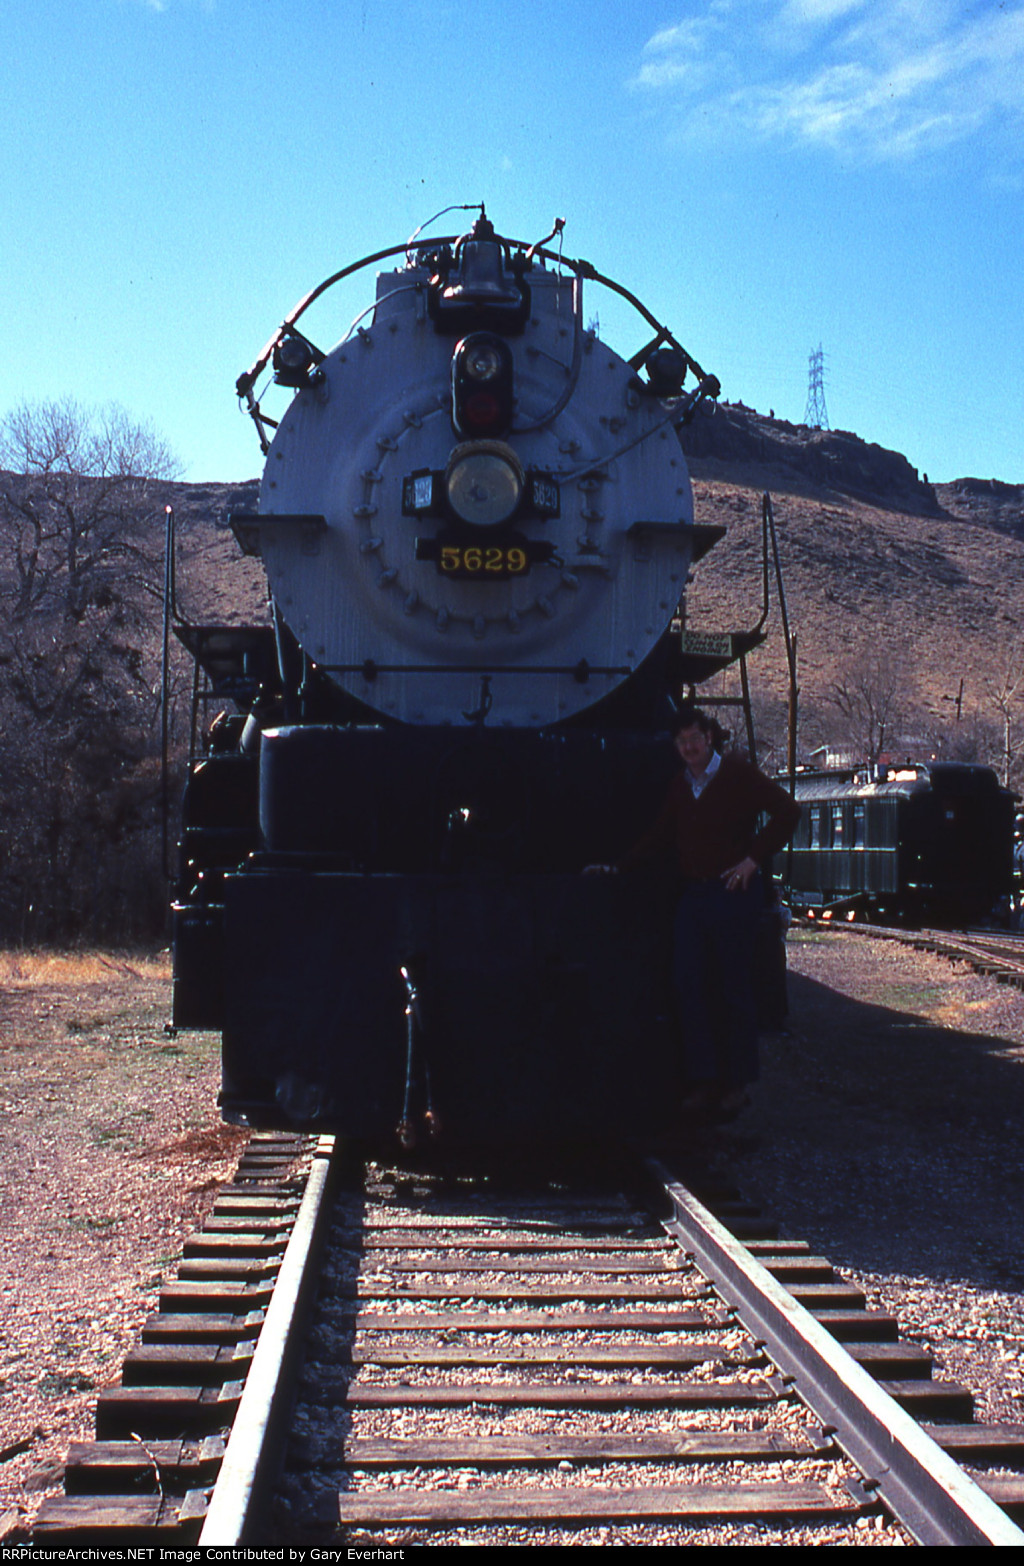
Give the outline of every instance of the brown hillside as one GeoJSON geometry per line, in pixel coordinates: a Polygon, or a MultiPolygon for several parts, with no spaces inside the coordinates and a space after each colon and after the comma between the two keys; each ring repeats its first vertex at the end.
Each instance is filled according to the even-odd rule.
{"type": "Polygon", "coordinates": [[[177,601],[180,614],[199,623],[250,623],[266,619],[266,578],[259,561],[243,556],[228,523],[231,512],[255,511],[258,500],[258,484],[256,480],[240,484],[164,484],[153,487],[160,506],[172,505],[174,511],[177,564],[177,601]]]}
{"type": "MultiPolygon", "coordinates": [[[[941,740],[956,723],[956,701],[963,678],[961,726],[999,724],[993,696],[1021,660],[1024,607],[1024,487],[970,479],[932,487],[900,456],[846,434],[815,431],[771,421],[746,409],[726,407],[686,436],[699,521],[727,526],[727,538],[698,566],[687,611],[692,626],[731,630],[755,622],[761,605],[761,495],[770,492],[776,519],[791,623],[797,632],[805,740],[842,738],[838,714],[828,697],[837,682],[857,661],[884,656],[904,672],[903,734],[909,740],[941,740]]],[[[777,709],[787,687],[777,608],[768,620],[773,639],[751,659],[752,680],[777,709]]]]}

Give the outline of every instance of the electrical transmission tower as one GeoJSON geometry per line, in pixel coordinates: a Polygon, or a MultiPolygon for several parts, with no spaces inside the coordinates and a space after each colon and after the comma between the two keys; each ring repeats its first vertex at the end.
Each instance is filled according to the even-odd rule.
{"type": "Polygon", "coordinates": [[[830,429],[824,394],[824,357],[821,343],[809,356],[808,398],[805,412],[804,423],[808,427],[826,430],[830,429]]]}

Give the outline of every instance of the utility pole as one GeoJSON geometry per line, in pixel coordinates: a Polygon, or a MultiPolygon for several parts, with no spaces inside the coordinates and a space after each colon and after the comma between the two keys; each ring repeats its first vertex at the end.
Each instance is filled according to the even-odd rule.
{"type": "Polygon", "coordinates": [[[826,430],[830,429],[824,394],[824,355],[820,342],[818,348],[809,355],[808,396],[804,419],[804,424],[808,427],[826,430]]]}

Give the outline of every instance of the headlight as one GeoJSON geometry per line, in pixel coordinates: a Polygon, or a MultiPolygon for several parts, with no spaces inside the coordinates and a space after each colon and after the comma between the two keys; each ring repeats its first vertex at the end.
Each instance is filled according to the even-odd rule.
{"type": "Polygon", "coordinates": [[[485,382],[493,379],[504,366],[503,356],[495,342],[479,337],[467,339],[465,356],[462,362],[465,374],[472,379],[479,382],[485,382]]]}
{"type": "Polygon", "coordinates": [[[455,432],[465,440],[502,439],[512,426],[514,411],[514,364],[512,352],[507,342],[494,333],[478,332],[465,337],[456,347],[452,361],[452,421],[455,432]]]}
{"type": "Polygon", "coordinates": [[[517,511],[522,501],[525,479],[523,468],[514,451],[502,442],[478,442],[457,447],[450,458],[445,477],[448,502],[454,515],[465,523],[485,527],[493,527],[507,522],[517,511]]]}

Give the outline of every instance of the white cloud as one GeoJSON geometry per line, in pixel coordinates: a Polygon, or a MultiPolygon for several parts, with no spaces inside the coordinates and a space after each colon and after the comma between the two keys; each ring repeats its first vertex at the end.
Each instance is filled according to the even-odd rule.
{"type": "Polygon", "coordinates": [[[883,5],[860,0],[775,0],[770,7],[755,0],[714,0],[702,15],[662,29],[648,41],[632,86],[666,97],[686,128],[714,125],[719,136],[730,126],[738,133],[830,148],[865,161],[911,160],[985,131],[995,152],[1024,159],[1024,2],[977,0],[967,6],[954,0],[889,0],[883,5]]]}
{"type": "Polygon", "coordinates": [[[711,81],[720,70],[728,64],[728,59],[719,49],[716,40],[727,31],[728,4],[719,0],[700,18],[686,20],[661,30],[650,38],[643,51],[644,59],[634,83],[645,88],[660,89],[681,85],[694,92],[711,81]]]}
{"type": "Polygon", "coordinates": [[[786,24],[799,25],[812,25],[830,22],[852,11],[862,8],[867,0],[788,0],[782,7],[779,20],[786,24]]]}

